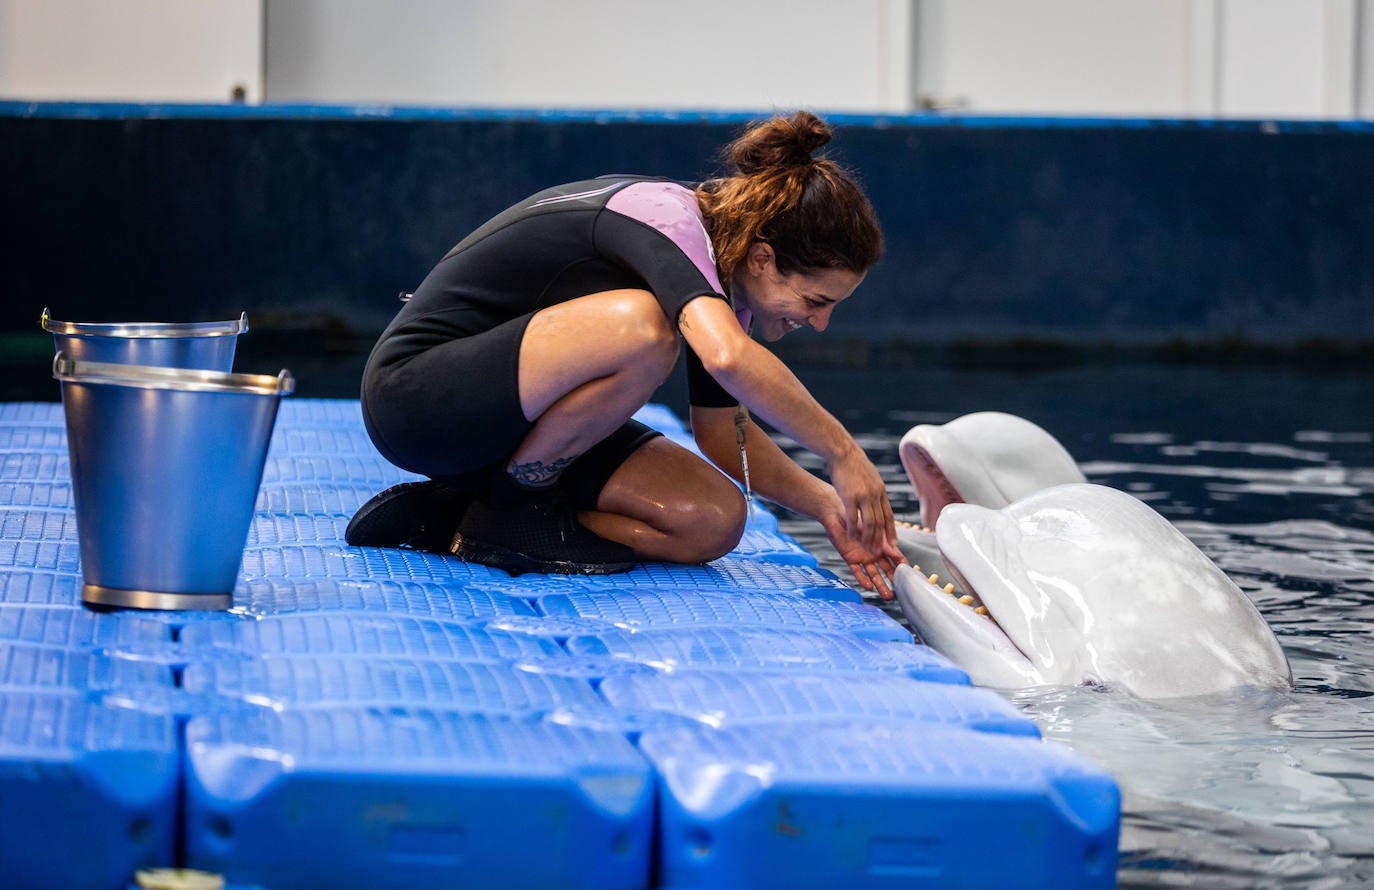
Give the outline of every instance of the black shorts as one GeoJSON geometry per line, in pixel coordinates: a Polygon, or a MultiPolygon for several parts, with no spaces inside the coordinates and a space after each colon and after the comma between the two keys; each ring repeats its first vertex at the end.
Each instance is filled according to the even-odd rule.
{"type": "MultiPolygon", "coordinates": [[[[363,419],[371,439],[383,456],[399,467],[432,478],[476,488],[493,472],[500,471],[534,424],[524,418],[518,391],[518,361],[521,341],[533,314],[527,314],[476,335],[448,341],[408,355],[395,355],[396,342],[384,338],[370,358],[363,377],[362,400],[363,419]]],[[[621,464],[638,448],[660,433],[632,419],[581,456],[566,469],[561,479],[579,509],[594,509],[601,489],[621,464]]]]}

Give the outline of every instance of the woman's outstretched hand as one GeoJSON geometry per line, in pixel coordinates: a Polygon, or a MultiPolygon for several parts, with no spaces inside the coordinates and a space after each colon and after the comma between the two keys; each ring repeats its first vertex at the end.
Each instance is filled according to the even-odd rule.
{"type": "Polygon", "coordinates": [[[821,520],[822,524],[832,545],[840,556],[848,565],[858,583],[866,590],[876,591],[884,601],[893,599],[893,575],[897,566],[907,561],[893,543],[891,549],[871,550],[849,535],[838,514],[821,520]]]}
{"type": "Polygon", "coordinates": [[[879,473],[863,451],[856,445],[828,467],[831,482],[841,502],[844,513],[843,518],[847,535],[875,554],[886,551],[897,552],[894,516],[888,499],[885,485],[879,473]]]}
{"type": "Polygon", "coordinates": [[[893,599],[891,578],[896,566],[905,562],[897,543],[894,517],[881,475],[858,446],[830,467],[831,482],[839,501],[838,510],[820,517],[822,524],[833,546],[850,567],[856,579],[865,590],[877,590],[883,599],[893,599]]]}

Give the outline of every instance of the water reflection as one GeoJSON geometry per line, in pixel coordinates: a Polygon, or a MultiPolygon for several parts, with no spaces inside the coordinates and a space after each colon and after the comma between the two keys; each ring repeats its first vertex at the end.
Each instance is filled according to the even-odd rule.
{"type": "MultiPolygon", "coordinates": [[[[1303,374],[1289,370],[1146,367],[1060,369],[1039,373],[1010,371],[904,370],[875,381],[874,373],[815,371],[802,378],[854,430],[885,475],[898,513],[914,519],[917,506],[896,457],[896,440],[914,423],[942,423],[971,410],[1006,410],[1030,418],[1055,434],[1078,459],[1090,480],[1132,492],[1170,519],[1246,591],[1273,627],[1292,665],[1296,687],[1289,692],[1247,691],[1198,699],[1148,703],[1101,687],[1036,689],[1009,695],[1052,739],[1067,744],[1114,774],[1124,791],[1120,887],[1345,887],[1374,886],[1374,412],[1374,382],[1369,375],[1303,374]],[[894,392],[911,404],[891,406],[894,392]]],[[[787,518],[782,526],[822,556],[825,566],[845,578],[847,571],[812,523],[787,518]]]]}

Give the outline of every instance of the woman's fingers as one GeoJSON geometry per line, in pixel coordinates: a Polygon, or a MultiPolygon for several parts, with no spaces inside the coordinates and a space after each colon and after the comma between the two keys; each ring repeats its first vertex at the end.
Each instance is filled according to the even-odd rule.
{"type": "Polygon", "coordinates": [[[890,578],[891,570],[884,572],[880,566],[875,565],[870,568],[870,574],[873,584],[880,596],[884,600],[892,600],[894,597],[891,587],[890,578]]]}
{"type": "Polygon", "coordinates": [[[852,562],[848,564],[851,572],[860,585],[866,590],[874,590],[874,584],[868,573],[867,568],[863,563],[852,562]]]}

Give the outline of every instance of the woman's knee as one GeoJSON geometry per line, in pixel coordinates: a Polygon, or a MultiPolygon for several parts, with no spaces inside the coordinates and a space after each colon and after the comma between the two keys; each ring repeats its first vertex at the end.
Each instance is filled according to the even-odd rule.
{"type": "Polygon", "coordinates": [[[747,521],[747,507],[743,495],[732,485],[727,483],[711,494],[695,498],[680,505],[675,512],[675,519],[670,534],[681,542],[684,553],[682,562],[706,562],[722,557],[735,549],[741,540],[747,521]]]}

